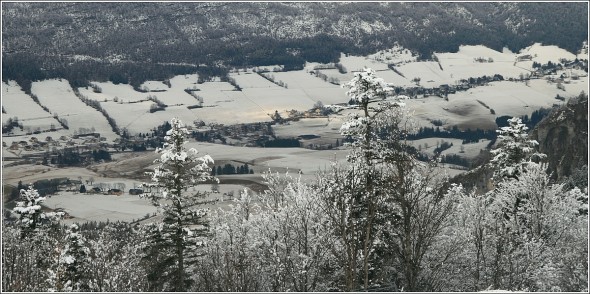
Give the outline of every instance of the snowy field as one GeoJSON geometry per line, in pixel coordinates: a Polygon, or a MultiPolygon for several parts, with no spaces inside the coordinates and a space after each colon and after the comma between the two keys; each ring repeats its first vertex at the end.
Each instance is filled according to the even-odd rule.
{"type": "Polygon", "coordinates": [[[415,78],[420,78],[420,85],[427,88],[437,87],[443,84],[454,84],[455,79],[448,73],[441,69],[437,62],[429,61],[424,61],[420,62],[414,62],[401,65],[395,68],[407,79],[411,80],[415,78]]]}
{"type": "Polygon", "coordinates": [[[234,79],[239,86],[244,89],[249,88],[281,88],[277,85],[260,76],[259,74],[251,72],[241,72],[239,73],[231,73],[229,76],[234,79]]]}
{"type": "Polygon", "coordinates": [[[81,222],[90,221],[129,221],[140,218],[148,214],[153,214],[157,209],[146,199],[142,199],[138,196],[126,194],[118,196],[114,195],[88,194],[84,194],[72,192],[61,192],[58,194],[47,198],[43,205],[53,209],[58,208],[64,208],[67,213],[76,218],[71,221],[81,222]]]}
{"type": "Polygon", "coordinates": [[[40,103],[48,108],[53,114],[57,114],[61,118],[67,119],[68,125],[71,132],[77,131],[81,128],[89,129],[93,128],[104,137],[111,141],[118,137],[112,130],[111,126],[107,122],[106,118],[99,112],[83,103],[73,92],[67,81],[66,80],[47,80],[39,82],[33,82],[31,91],[39,98],[40,103]]]}
{"type": "MultiPolygon", "coordinates": [[[[332,84],[321,79],[309,73],[302,70],[300,71],[281,72],[269,73],[264,74],[269,76],[272,75],[276,81],[281,81],[287,85],[288,89],[297,89],[303,92],[303,97],[298,99],[306,98],[314,102],[321,101],[325,104],[345,103],[349,100],[345,94],[345,91],[337,85],[332,84]]],[[[310,108],[302,109],[294,108],[298,110],[306,110],[310,108]]]]}
{"type": "MultiPolygon", "coordinates": [[[[2,106],[6,112],[2,114],[3,122],[6,122],[8,119],[17,117],[18,121],[22,123],[24,128],[29,128],[33,131],[38,128],[41,130],[49,130],[52,124],[57,128],[61,128],[61,126],[57,120],[49,113],[42,109],[41,106],[34,102],[31,96],[24,93],[18,84],[14,81],[9,81],[8,83],[2,82],[2,106]]],[[[15,134],[22,133],[19,128],[15,128],[13,132],[15,134]]]]}
{"type": "MultiPolygon", "coordinates": [[[[309,110],[318,100],[325,104],[347,103],[348,99],[342,87],[326,82],[309,72],[320,63],[308,63],[303,71],[269,72],[264,74],[287,85],[285,89],[261,77],[250,69],[243,71],[233,71],[230,75],[243,90],[238,92],[232,85],[217,78],[213,81],[198,84],[198,74],[180,75],[169,79],[171,87],[160,81],[148,81],[141,85],[142,89],[156,92],[138,93],[130,85],[93,82],[102,92],[95,94],[92,88],[79,88],[80,92],[91,99],[99,101],[105,110],[116,120],[118,125],[132,132],[146,132],[174,116],[188,122],[201,120],[208,122],[227,124],[250,123],[271,120],[271,115],[277,110],[282,116],[292,109],[302,111],[309,110]],[[154,102],[127,103],[146,100],[148,96],[154,96],[169,106],[163,111],[149,113],[149,108],[154,102]],[[186,108],[200,103],[193,95],[197,95],[203,99],[203,108],[186,108]],[[192,95],[186,93],[186,89],[194,90],[192,95]]],[[[408,62],[416,59],[409,52],[397,47],[375,53],[367,57],[342,55],[340,62],[348,71],[343,74],[334,69],[320,69],[321,73],[344,84],[353,77],[354,71],[369,67],[375,68],[378,76],[395,86],[408,87],[417,86],[411,79],[420,78],[419,85],[426,87],[437,87],[443,84],[453,85],[462,79],[500,74],[507,78],[516,78],[531,71],[533,61],[544,63],[564,58],[573,59],[575,55],[557,47],[535,44],[516,54],[505,49],[501,52],[481,46],[461,46],[457,53],[435,53],[439,61],[408,62]],[[534,60],[516,62],[517,56],[532,55],[534,60]],[[403,76],[387,68],[387,63],[397,63],[396,68],[403,76]],[[476,58],[490,59],[494,62],[475,62],[476,58]]],[[[563,74],[568,77],[578,75],[578,79],[567,79],[562,85],[566,90],[557,90],[557,84],[548,83],[544,80],[531,80],[526,88],[520,83],[505,82],[487,87],[477,87],[468,91],[451,94],[448,102],[429,98],[409,102],[418,115],[419,125],[428,126],[430,119],[437,119],[464,127],[494,128],[495,116],[529,114],[540,107],[549,107],[558,101],[551,100],[557,95],[569,97],[588,89],[588,74],[579,70],[567,70],[557,74],[556,78],[563,74]],[[494,117],[478,100],[497,112],[494,117]]],[[[74,131],[91,123],[97,130],[102,129],[110,130],[99,117],[81,120],[78,109],[86,110],[75,97],[66,83],[53,80],[34,83],[35,91],[52,111],[67,119],[74,131]]],[[[16,101],[26,97],[16,87],[4,85],[8,92],[6,106],[9,116],[13,116],[16,101]]],[[[31,124],[46,125],[53,119],[47,116],[41,120],[38,106],[31,105],[31,116],[39,119],[31,124]]]]}
{"type": "Polygon", "coordinates": [[[513,78],[517,78],[522,74],[527,74],[531,72],[532,68],[532,63],[521,62],[515,63],[517,55],[506,49],[502,52],[493,50],[484,46],[460,46],[458,53],[437,53],[436,55],[445,73],[447,73],[450,79],[448,84],[452,84],[461,79],[468,79],[471,77],[492,76],[496,74],[502,75],[504,79],[513,78]],[[486,60],[491,59],[493,62],[478,62],[473,59],[482,58],[486,60]]]}
{"type": "Polygon", "coordinates": [[[384,70],[388,68],[387,63],[377,61],[372,59],[368,57],[360,56],[356,56],[341,54],[340,63],[346,68],[348,72],[362,71],[366,67],[371,68],[377,71],[380,70],[384,70]]]}
{"type": "Polygon", "coordinates": [[[109,81],[110,82],[92,82],[91,84],[95,85],[100,89],[101,93],[95,93],[91,87],[85,88],[78,88],[81,94],[93,100],[100,101],[108,100],[111,101],[116,97],[118,101],[129,102],[134,102],[144,100],[151,94],[149,93],[144,93],[135,91],[131,85],[123,84],[118,84],[116,85],[109,81]]]}
{"type": "MultiPolygon", "coordinates": [[[[259,89],[245,89],[242,91],[211,91],[213,90],[200,91],[198,95],[204,98],[204,107],[189,110],[194,114],[195,120],[202,120],[206,122],[212,122],[226,124],[252,123],[256,122],[271,121],[270,110],[266,109],[252,101],[248,96],[244,94],[247,91],[262,91],[259,89]]],[[[272,113],[275,113],[273,108],[272,113]]]]}
{"type": "Polygon", "coordinates": [[[292,121],[287,124],[275,125],[272,128],[276,136],[282,138],[296,138],[301,135],[313,135],[320,136],[320,138],[310,140],[310,142],[325,144],[333,144],[335,147],[337,139],[342,144],[342,137],[339,130],[346,117],[342,115],[330,116],[330,118],[305,118],[298,121],[292,121]]]}
{"type": "Polygon", "coordinates": [[[535,43],[533,45],[523,49],[519,52],[519,56],[526,55],[530,55],[534,58],[532,60],[542,64],[546,64],[550,61],[553,63],[558,63],[560,59],[574,60],[577,56],[575,54],[571,53],[566,50],[553,45],[543,45],[540,43],[535,43]]]}
{"type": "MultiPolygon", "coordinates": [[[[96,101],[116,120],[119,127],[126,128],[132,133],[144,133],[175,116],[189,125],[198,120],[228,124],[268,121],[275,110],[284,115],[287,110],[308,110],[318,101],[328,104],[347,103],[346,90],[325,81],[309,73],[317,63],[310,63],[301,71],[265,73],[288,85],[286,90],[250,71],[229,74],[243,90],[238,92],[233,85],[218,80],[198,84],[198,75],[181,75],[169,79],[171,88],[161,81],[147,81],[141,86],[147,93],[137,92],[130,85],[92,82],[102,90],[95,94],[92,88],[78,88],[82,94],[96,101]],[[149,112],[152,101],[128,103],[147,99],[151,94],[170,106],[163,111],[149,112]],[[192,93],[203,98],[203,108],[189,109],[185,106],[198,104],[197,99],[184,91],[186,89],[199,90],[192,93]]],[[[434,87],[444,84],[454,84],[458,79],[499,73],[506,77],[515,77],[532,69],[532,62],[557,62],[560,58],[573,59],[575,55],[554,46],[536,44],[515,54],[507,50],[500,52],[481,46],[461,46],[457,53],[436,53],[441,64],[432,61],[407,63],[414,57],[404,51],[382,51],[368,57],[342,56],[340,62],[348,71],[343,75],[335,69],[320,69],[321,73],[345,83],[353,77],[353,72],[368,67],[375,69],[379,77],[397,86],[414,86],[413,78],[419,77],[421,86],[434,87]],[[526,54],[534,56],[531,61],[515,62],[516,58],[526,54]],[[386,63],[396,63],[403,77],[388,68],[386,63]],[[494,59],[489,63],[473,62],[478,57],[494,59]]],[[[543,107],[547,108],[564,102],[555,99],[555,95],[570,97],[588,90],[588,75],[583,71],[567,70],[557,74],[554,79],[564,73],[563,91],[545,79],[534,79],[527,82],[497,82],[448,95],[448,100],[437,97],[409,100],[405,103],[413,112],[417,126],[432,126],[431,120],[441,120],[444,127],[495,129],[495,118],[503,115],[522,116],[543,107]],[[578,79],[570,79],[571,75],[578,75],[578,79]]],[[[51,115],[56,114],[68,121],[71,130],[43,133],[36,137],[71,135],[80,128],[94,129],[109,140],[116,138],[102,114],[80,101],[65,80],[48,80],[33,83],[32,91],[53,114],[45,112],[13,82],[2,84],[2,104],[6,111],[3,120],[16,115],[25,126],[44,129],[53,123],[60,126],[51,115]]],[[[196,142],[189,142],[186,147],[199,149],[201,155],[210,154],[219,165],[225,162],[246,163],[255,171],[254,175],[223,176],[229,180],[261,182],[261,173],[270,170],[277,172],[295,174],[301,172],[304,180],[314,180],[316,172],[328,169],[333,161],[344,162],[348,151],[343,148],[328,150],[314,150],[299,148],[251,148],[196,142]]],[[[56,168],[38,165],[23,165],[3,167],[3,182],[7,184],[29,183],[42,179],[65,177],[75,179],[79,176],[86,180],[92,177],[96,184],[125,183],[127,191],[141,182],[132,179],[142,175],[143,171],[154,166],[153,160],[159,156],[153,152],[115,154],[115,161],[96,164],[86,168],[56,168]]],[[[63,207],[78,220],[130,220],[139,218],[156,211],[149,202],[136,196],[86,195],[64,192],[47,199],[47,205],[52,208],[63,207]]],[[[329,118],[311,118],[272,127],[278,137],[296,137],[302,135],[316,135],[326,142],[332,143],[341,138],[339,130],[349,111],[344,111],[329,118]]],[[[438,142],[452,142],[453,146],[441,154],[455,154],[468,158],[475,158],[490,141],[462,145],[459,139],[428,138],[411,142],[414,146],[431,155],[438,142]]],[[[237,193],[243,186],[239,184],[220,184],[220,193],[210,197],[220,197],[225,193],[237,193]]],[[[29,140],[31,136],[4,138],[9,145],[14,140],[29,140]]],[[[440,170],[452,176],[463,171],[445,168],[440,170]]],[[[6,156],[29,154],[22,151],[13,153],[4,148],[6,156]]],[[[202,185],[195,189],[209,191],[212,185],[202,185]]]]}

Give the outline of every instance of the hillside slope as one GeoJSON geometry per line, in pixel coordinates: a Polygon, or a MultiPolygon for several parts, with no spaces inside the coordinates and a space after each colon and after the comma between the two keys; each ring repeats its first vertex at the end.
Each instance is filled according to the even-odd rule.
{"type": "Polygon", "coordinates": [[[331,2],[305,3],[226,3],[211,2],[183,3],[17,3],[3,3],[2,18],[3,51],[7,53],[25,52],[46,55],[82,55],[88,57],[126,58],[138,61],[177,62],[195,62],[210,58],[232,63],[254,62],[269,55],[282,58],[301,57],[307,60],[332,56],[334,52],[365,53],[387,48],[397,42],[428,57],[431,51],[443,52],[456,51],[460,45],[484,45],[500,51],[505,45],[514,51],[539,42],[549,45],[557,45],[572,52],[579,50],[588,33],[587,3],[357,3],[331,2]]]}
{"type": "Polygon", "coordinates": [[[576,170],[588,165],[588,96],[582,94],[576,98],[573,98],[565,105],[553,112],[536,126],[530,133],[530,137],[539,142],[539,151],[548,155],[549,171],[553,173],[553,178],[562,179],[569,176],[576,170]]]}

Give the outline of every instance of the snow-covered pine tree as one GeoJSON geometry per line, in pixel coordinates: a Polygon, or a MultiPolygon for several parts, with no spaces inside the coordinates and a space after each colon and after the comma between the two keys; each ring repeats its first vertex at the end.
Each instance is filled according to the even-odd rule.
{"type": "Polygon", "coordinates": [[[87,246],[86,238],[80,232],[80,227],[76,224],[72,224],[66,232],[66,243],[59,257],[58,261],[50,271],[50,277],[49,281],[52,287],[49,291],[63,291],[70,292],[77,291],[87,292],[95,289],[93,282],[89,278],[89,273],[91,261],[90,254],[90,250],[87,246]]]}
{"type": "Polygon", "coordinates": [[[328,213],[332,219],[334,232],[339,241],[335,243],[342,247],[337,257],[343,265],[345,283],[343,290],[352,291],[367,288],[372,285],[374,249],[374,245],[384,223],[382,211],[388,195],[383,189],[384,165],[406,161],[402,145],[408,117],[404,105],[398,98],[388,98],[387,94],[391,89],[382,79],[376,76],[373,70],[368,68],[361,72],[357,72],[351,81],[343,85],[351,101],[359,111],[350,116],[340,129],[342,135],[353,142],[345,144],[352,149],[347,157],[348,165],[341,168],[335,167],[324,187],[326,199],[332,208],[328,213]]]}
{"type": "Polygon", "coordinates": [[[585,194],[578,189],[567,190],[566,185],[553,183],[546,171],[548,166],[533,159],[546,156],[535,152],[536,141],[527,140],[526,127],[516,118],[512,118],[509,126],[498,131],[501,135],[498,149],[494,151],[495,189],[483,195],[468,194],[460,189],[455,189],[453,197],[459,201],[456,222],[450,231],[449,237],[463,239],[466,246],[459,253],[461,258],[447,264],[449,274],[443,275],[439,280],[446,285],[441,290],[477,291],[488,288],[494,289],[540,291],[583,291],[587,289],[587,263],[581,261],[588,259],[588,219],[584,212],[582,200],[585,194]],[[458,269],[466,273],[457,275],[458,269]]]}
{"type": "Polygon", "coordinates": [[[491,151],[493,157],[490,162],[495,168],[494,177],[497,182],[507,178],[513,178],[518,179],[518,176],[525,170],[527,165],[534,159],[539,159],[545,156],[536,152],[536,147],[539,143],[535,140],[529,140],[527,132],[528,128],[522,122],[520,118],[515,117],[508,120],[509,125],[501,128],[497,130],[498,136],[498,148],[491,151]]]}
{"type": "Polygon", "coordinates": [[[195,184],[215,179],[210,176],[210,169],[209,165],[214,163],[212,158],[208,155],[197,157],[198,151],[193,148],[186,150],[188,130],[179,119],[173,118],[170,122],[171,128],[166,134],[163,146],[155,151],[161,155],[154,163],[158,163],[153,172],[148,173],[152,179],[151,183],[144,183],[143,187],[150,191],[142,196],[150,198],[153,204],[158,207],[162,215],[162,222],[156,225],[153,230],[147,258],[154,262],[150,267],[152,271],[150,283],[161,289],[153,288],[149,290],[186,291],[191,283],[190,268],[195,262],[198,255],[198,247],[204,246],[208,229],[207,210],[201,207],[205,202],[206,192],[192,192],[187,189],[195,184]]]}
{"type": "Polygon", "coordinates": [[[16,206],[12,211],[19,215],[19,222],[21,229],[21,238],[25,238],[32,233],[38,231],[38,227],[43,224],[49,224],[63,215],[63,213],[43,212],[41,205],[46,198],[40,196],[37,190],[36,191],[31,184],[27,190],[21,189],[20,194],[20,201],[17,201],[16,206]]]}

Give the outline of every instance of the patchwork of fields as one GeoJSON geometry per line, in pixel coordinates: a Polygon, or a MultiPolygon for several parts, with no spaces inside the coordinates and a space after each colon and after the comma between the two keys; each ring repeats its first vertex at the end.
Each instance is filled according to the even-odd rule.
{"type": "MultiPolygon", "coordinates": [[[[175,116],[187,122],[201,121],[225,124],[249,123],[272,120],[271,115],[278,111],[282,116],[292,109],[300,111],[308,110],[319,101],[325,104],[347,103],[348,99],[344,89],[313,74],[315,68],[333,82],[344,83],[353,77],[354,72],[370,66],[387,82],[400,87],[414,87],[418,84],[427,88],[434,88],[444,84],[452,85],[463,79],[500,74],[506,79],[519,77],[531,73],[533,62],[557,62],[561,59],[573,60],[578,56],[557,47],[535,44],[516,54],[505,49],[502,53],[482,46],[461,46],[457,53],[435,53],[437,61],[416,61],[408,51],[398,48],[378,52],[367,57],[342,55],[340,62],[345,72],[310,62],[302,71],[256,73],[252,69],[233,72],[229,76],[239,88],[227,82],[213,81],[198,83],[198,75],[194,74],[176,76],[167,81],[148,81],[140,86],[141,92],[135,90],[130,85],[107,82],[92,82],[93,88],[78,88],[80,96],[99,102],[101,107],[112,117],[120,129],[124,128],[133,133],[145,133],[175,116]],[[168,106],[157,111],[150,111],[157,102],[168,106]],[[519,61],[518,56],[530,55],[530,59],[519,61]],[[389,68],[387,64],[392,64],[395,71],[389,68]]],[[[566,97],[576,95],[588,88],[588,78],[585,72],[578,70],[570,70],[562,73],[579,76],[577,80],[569,79],[560,90],[555,84],[542,79],[530,80],[527,84],[520,82],[492,82],[488,86],[478,87],[448,95],[448,101],[434,97],[423,98],[407,102],[415,111],[419,125],[428,126],[431,119],[446,121],[445,126],[493,128],[495,116],[508,115],[514,116],[529,114],[541,107],[549,107],[561,101],[553,99],[558,95],[566,97]]],[[[84,104],[65,80],[47,80],[33,83],[32,93],[38,97],[40,104],[49,110],[45,111],[13,82],[3,83],[4,123],[10,118],[17,117],[24,127],[32,131],[39,129],[46,132],[51,127],[60,129],[59,123],[54,117],[66,120],[71,134],[75,131],[93,128],[110,142],[118,137],[112,130],[105,117],[96,110],[84,104]]],[[[12,135],[16,135],[15,139],[28,139],[26,130],[15,130],[12,135]]],[[[269,70],[279,68],[270,66],[256,70],[269,70]]],[[[56,130],[54,135],[63,134],[65,130],[56,130]]]]}
{"type": "MultiPolygon", "coordinates": [[[[417,127],[433,127],[433,121],[438,121],[442,128],[456,126],[462,129],[496,129],[495,118],[506,115],[513,116],[529,115],[540,108],[549,108],[564,101],[556,99],[557,95],[567,98],[588,90],[588,74],[581,69],[568,69],[540,78],[518,81],[533,71],[533,62],[544,63],[588,57],[573,54],[557,47],[536,44],[517,53],[506,50],[500,52],[481,46],[461,46],[457,53],[435,53],[436,61],[419,61],[407,51],[399,48],[378,52],[369,56],[341,56],[339,67],[309,62],[302,71],[271,71],[281,66],[272,66],[236,71],[229,74],[229,83],[216,79],[199,84],[197,74],[180,75],[165,81],[147,81],[140,86],[138,91],[129,85],[106,82],[92,82],[91,87],[72,89],[67,80],[48,80],[33,82],[30,95],[25,93],[15,82],[2,83],[3,124],[16,119],[23,125],[3,135],[4,153],[11,163],[24,155],[40,154],[51,149],[21,150],[8,149],[15,143],[49,136],[81,143],[73,139],[74,135],[86,132],[98,132],[107,144],[119,139],[104,114],[83,102],[83,98],[96,104],[114,121],[119,129],[125,129],[132,134],[145,133],[176,116],[189,125],[197,121],[227,125],[271,121],[275,111],[286,118],[290,110],[307,111],[319,102],[326,104],[346,104],[349,99],[341,85],[351,79],[356,71],[370,66],[387,82],[401,88],[414,87],[437,88],[442,85],[458,85],[460,80],[500,74],[505,81],[496,81],[448,94],[446,98],[424,95],[406,101],[417,127]],[[64,120],[69,129],[61,128],[64,120]]],[[[312,150],[300,148],[256,148],[192,142],[187,145],[209,155],[219,162],[249,163],[260,183],[259,174],[269,169],[281,172],[302,173],[303,178],[312,179],[317,171],[328,168],[332,161],[344,161],[347,151],[343,148],[328,150],[312,150]]],[[[137,181],[126,179],[151,166],[156,156],[152,151],[92,166],[87,169],[62,169],[31,165],[5,167],[3,181],[13,185],[19,180],[32,182],[38,179],[57,177],[96,177],[98,182],[119,181],[134,187],[137,181]]],[[[52,208],[66,206],[75,217],[87,220],[132,220],[154,212],[150,204],[131,196],[83,196],[65,193],[47,201],[52,208]]],[[[275,135],[282,138],[293,138],[308,134],[305,144],[338,146],[342,139],[339,130],[350,109],[324,117],[309,117],[272,127],[275,135]]],[[[465,145],[458,139],[429,138],[409,142],[429,156],[442,140],[454,145],[441,153],[445,155],[455,154],[465,158],[474,158],[490,142],[486,140],[465,145]]],[[[236,184],[221,189],[239,190],[246,185],[236,184]]],[[[239,180],[253,181],[252,175],[243,175],[239,180]]],[[[462,171],[448,169],[451,174],[462,171]]]]}

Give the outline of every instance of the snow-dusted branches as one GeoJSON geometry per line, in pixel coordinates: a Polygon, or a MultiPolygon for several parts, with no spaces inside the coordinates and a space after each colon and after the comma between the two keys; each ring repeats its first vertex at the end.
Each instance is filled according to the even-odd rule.
{"type": "Polygon", "coordinates": [[[158,290],[184,291],[191,282],[192,278],[189,273],[197,255],[197,248],[204,246],[208,228],[208,221],[206,217],[209,209],[202,208],[206,194],[201,192],[191,193],[187,190],[196,184],[210,180],[217,180],[210,176],[210,164],[213,164],[213,159],[208,155],[198,157],[198,151],[193,148],[186,150],[186,138],[189,133],[187,129],[180,120],[173,118],[170,122],[171,128],[166,134],[163,148],[159,148],[155,151],[160,154],[160,158],[155,160],[156,165],[154,172],[150,172],[152,182],[143,184],[143,188],[150,189],[143,196],[149,197],[154,205],[160,208],[163,216],[162,223],[154,227],[152,234],[153,244],[147,248],[148,255],[157,260],[161,257],[164,263],[155,265],[164,267],[168,269],[162,272],[154,267],[152,274],[154,281],[165,281],[158,290]]]}
{"type": "Polygon", "coordinates": [[[490,163],[495,166],[495,173],[494,175],[496,179],[513,177],[518,179],[518,175],[535,159],[542,159],[546,155],[537,153],[535,148],[539,143],[534,140],[528,140],[528,136],[526,132],[528,129],[519,118],[513,118],[508,120],[509,125],[498,130],[498,148],[491,151],[494,156],[490,163]]]}
{"type": "Polygon", "coordinates": [[[152,179],[152,183],[145,183],[142,185],[151,191],[156,190],[155,193],[149,192],[144,195],[150,197],[155,204],[159,204],[159,200],[173,197],[178,200],[187,188],[195,184],[215,179],[210,176],[210,165],[214,163],[213,159],[208,155],[199,157],[197,149],[191,148],[188,151],[184,146],[189,132],[180,120],[173,118],[170,122],[172,127],[166,134],[163,148],[158,148],[155,152],[161,154],[160,158],[155,160],[154,163],[158,163],[153,172],[148,172],[152,179]]]}
{"type": "Polygon", "coordinates": [[[17,202],[13,212],[19,214],[19,220],[21,227],[23,237],[30,232],[35,231],[40,224],[44,222],[50,222],[64,215],[62,212],[55,213],[51,212],[43,212],[41,205],[46,198],[40,196],[37,190],[36,191],[31,184],[27,190],[22,189],[20,192],[20,201],[17,202]]]}
{"type": "Polygon", "coordinates": [[[401,100],[408,98],[404,96],[388,97],[387,94],[391,89],[382,79],[377,77],[372,69],[367,68],[365,71],[356,73],[354,78],[343,87],[349,88],[348,94],[352,100],[358,103],[357,108],[361,111],[350,114],[347,121],[341,126],[340,131],[342,135],[352,141],[349,145],[353,149],[348,157],[350,161],[364,160],[368,162],[377,160],[378,161],[391,160],[403,149],[400,143],[404,140],[407,133],[412,127],[409,113],[401,100]]]}
{"type": "Polygon", "coordinates": [[[388,91],[392,90],[384,81],[384,80],[376,76],[374,70],[367,67],[364,71],[356,72],[352,80],[342,86],[342,87],[350,89],[346,93],[351,99],[359,104],[366,104],[376,99],[384,99],[388,91]]]}

